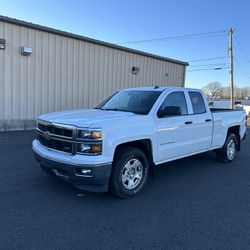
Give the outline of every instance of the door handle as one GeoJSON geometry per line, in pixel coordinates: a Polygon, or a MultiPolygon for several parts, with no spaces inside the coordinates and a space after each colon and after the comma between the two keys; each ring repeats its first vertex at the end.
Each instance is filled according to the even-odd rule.
{"type": "Polygon", "coordinates": [[[211,119],[206,119],[205,122],[211,122],[213,120],[211,119]]]}
{"type": "Polygon", "coordinates": [[[190,121],[186,121],[185,124],[192,124],[194,122],[190,121]]]}

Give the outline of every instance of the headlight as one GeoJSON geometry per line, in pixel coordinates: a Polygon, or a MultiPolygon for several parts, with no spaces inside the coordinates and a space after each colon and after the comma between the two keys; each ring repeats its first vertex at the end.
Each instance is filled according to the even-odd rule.
{"type": "Polygon", "coordinates": [[[101,129],[79,129],[77,135],[78,139],[77,137],[78,144],[77,142],[77,152],[78,154],[93,155],[100,155],[102,152],[102,133],[101,129]]]}
{"type": "Polygon", "coordinates": [[[91,133],[91,138],[96,139],[102,139],[102,135],[101,131],[94,131],[92,132],[91,133]]]}
{"type": "Polygon", "coordinates": [[[102,139],[102,133],[100,129],[94,129],[96,130],[92,129],[94,130],[79,130],[78,133],[78,138],[81,139],[94,139],[98,140],[102,139]]]}
{"type": "Polygon", "coordinates": [[[91,155],[92,154],[96,155],[97,154],[101,154],[102,150],[102,145],[100,144],[91,144],[83,143],[79,143],[78,146],[78,153],[87,154],[91,155]]]}

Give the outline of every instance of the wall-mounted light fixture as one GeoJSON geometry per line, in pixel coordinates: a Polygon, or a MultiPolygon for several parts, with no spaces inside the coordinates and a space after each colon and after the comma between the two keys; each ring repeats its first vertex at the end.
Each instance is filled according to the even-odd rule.
{"type": "Polygon", "coordinates": [[[32,54],[32,48],[31,47],[23,46],[21,48],[21,54],[27,56],[32,54]]]}
{"type": "Polygon", "coordinates": [[[169,75],[168,71],[167,73],[166,71],[165,76],[168,77],[169,75]]]}
{"type": "Polygon", "coordinates": [[[139,72],[139,67],[137,67],[133,66],[132,69],[132,74],[138,74],[139,72]]]}
{"type": "Polygon", "coordinates": [[[4,39],[0,39],[0,49],[5,50],[6,40],[4,39]]]}

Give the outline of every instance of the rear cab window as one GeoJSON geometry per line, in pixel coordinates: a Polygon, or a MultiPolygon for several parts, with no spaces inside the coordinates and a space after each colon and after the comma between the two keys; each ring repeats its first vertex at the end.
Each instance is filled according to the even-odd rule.
{"type": "Polygon", "coordinates": [[[192,91],[188,91],[191,102],[193,110],[193,113],[196,114],[200,114],[208,112],[206,110],[206,109],[203,97],[200,92],[192,91]]]}

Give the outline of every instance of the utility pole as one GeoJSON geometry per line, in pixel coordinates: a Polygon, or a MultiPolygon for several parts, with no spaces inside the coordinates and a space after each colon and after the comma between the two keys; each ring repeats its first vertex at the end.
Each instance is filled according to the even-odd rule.
{"type": "Polygon", "coordinates": [[[233,109],[235,104],[234,101],[234,87],[233,70],[233,38],[232,40],[233,32],[236,30],[232,28],[230,28],[228,35],[229,33],[229,48],[230,64],[230,108],[233,109]]]}

